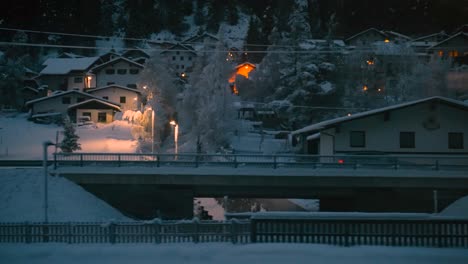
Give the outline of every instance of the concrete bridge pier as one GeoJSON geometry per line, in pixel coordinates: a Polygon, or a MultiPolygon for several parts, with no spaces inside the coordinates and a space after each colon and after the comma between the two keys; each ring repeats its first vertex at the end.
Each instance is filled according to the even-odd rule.
{"type": "Polygon", "coordinates": [[[145,185],[135,184],[124,185],[120,184],[91,184],[87,185],[80,185],[85,189],[99,198],[103,200],[126,215],[133,218],[146,220],[158,217],[165,219],[189,219],[193,218],[193,192],[190,187],[145,185]]]}

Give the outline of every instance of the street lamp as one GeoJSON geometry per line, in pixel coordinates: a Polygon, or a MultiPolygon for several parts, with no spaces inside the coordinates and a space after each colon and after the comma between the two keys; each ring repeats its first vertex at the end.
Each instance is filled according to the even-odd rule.
{"type": "Polygon", "coordinates": [[[47,150],[49,146],[51,146],[56,145],[50,141],[46,141],[44,142],[43,143],[43,160],[44,180],[44,222],[47,223],[48,221],[48,178],[47,161],[48,157],[47,150]]]}
{"type": "Polygon", "coordinates": [[[175,160],[177,160],[178,148],[178,125],[175,120],[171,120],[173,121],[170,121],[170,126],[171,124],[174,128],[174,139],[175,149],[174,154],[175,152],[175,160]]]}

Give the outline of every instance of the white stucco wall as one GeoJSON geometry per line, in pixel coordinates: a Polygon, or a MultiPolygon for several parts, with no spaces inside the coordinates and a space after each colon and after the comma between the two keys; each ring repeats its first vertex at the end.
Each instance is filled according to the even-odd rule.
{"type": "Polygon", "coordinates": [[[60,112],[66,114],[70,105],[78,103],[78,98],[84,98],[85,101],[91,97],[87,97],[84,95],[80,95],[75,93],[71,93],[63,96],[59,96],[51,99],[38,102],[34,103],[33,107],[32,108],[32,114],[44,113],[55,112],[60,112]],[[70,104],[63,104],[62,102],[62,98],[64,97],[70,97],[70,104]]]}
{"type": "MultiPolygon", "coordinates": [[[[339,128],[339,132],[334,129],[329,129],[322,131],[334,135],[335,141],[335,153],[340,152],[369,151],[378,151],[404,153],[412,153],[416,152],[429,153],[447,153],[466,152],[468,148],[468,112],[442,104],[438,104],[436,109],[431,111],[428,103],[423,103],[418,105],[398,110],[391,111],[389,120],[384,122],[384,114],[377,115],[364,118],[341,124],[339,128]],[[448,132],[463,132],[464,149],[448,149],[448,132]],[[364,148],[350,147],[350,131],[366,131],[366,144],[364,148]],[[415,132],[415,148],[400,148],[400,132],[415,132]],[[423,125],[431,116],[440,124],[440,128],[432,130],[426,129],[423,125]]],[[[328,155],[333,148],[333,144],[330,138],[321,133],[320,142],[320,155],[328,155]]]]}
{"type": "Polygon", "coordinates": [[[180,73],[185,72],[190,72],[192,67],[193,67],[193,63],[196,57],[194,53],[186,51],[168,51],[164,53],[167,62],[174,70],[180,74],[180,73]],[[173,58],[174,56],[175,60],[173,58]],[[182,67],[183,64],[183,69],[182,67]]]}
{"type": "Polygon", "coordinates": [[[103,98],[107,96],[109,101],[119,104],[121,107],[122,111],[129,110],[138,110],[141,104],[141,97],[138,93],[128,90],[119,88],[115,88],[111,87],[109,88],[95,91],[91,92],[92,95],[103,98]],[[122,96],[126,97],[126,103],[120,103],[120,97],[122,96]]]}
{"type": "MultiPolygon", "coordinates": [[[[96,87],[108,86],[108,83],[113,83],[117,85],[125,86],[125,87],[129,84],[134,84],[138,85],[140,81],[142,69],[131,64],[125,61],[120,61],[112,65],[108,65],[99,70],[96,74],[96,87]],[[116,73],[112,74],[106,74],[106,69],[114,69],[116,73]],[[118,74],[117,71],[119,69],[125,69],[127,70],[126,74],[118,74]],[[130,74],[129,69],[138,69],[138,74],[130,74]]],[[[142,87],[137,87],[140,88],[142,87]]]]}

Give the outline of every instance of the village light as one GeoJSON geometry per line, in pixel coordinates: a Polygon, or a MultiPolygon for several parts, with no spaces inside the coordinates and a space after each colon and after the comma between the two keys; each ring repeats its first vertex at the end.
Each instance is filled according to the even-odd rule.
{"type": "Polygon", "coordinates": [[[147,87],[146,84],[145,86],[144,84],[143,89],[145,89],[146,91],[147,87]]]}
{"type": "Polygon", "coordinates": [[[362,90],[365,91],[369,90],[368,89],[368,86],[366,85],[364,85],[362,90]]]}
{"type": "Polygon", "coordinates": [[[175,149],[174,151],[175,155],[174,160],[177,160],[178,148],[178,125],[176,121],[175,120],[171,120],[170,123],[174,128],[174,141],[175,149]]]}
{"type": "Polygon", "coordinates": [[[391,41],[389,39],[385,39],[384,41],[385,43],[389,43],[391,41]]]}
{"type": "Polygon", "coordinates": [[[378,92],[381,92],[383,90],[380,88],[378,88],[378,92]]]}

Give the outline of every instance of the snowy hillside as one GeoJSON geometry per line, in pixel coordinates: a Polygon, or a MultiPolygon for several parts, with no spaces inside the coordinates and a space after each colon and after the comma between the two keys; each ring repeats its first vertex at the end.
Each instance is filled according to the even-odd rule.
{"type": "MultiPolygon", "coordinates": [[[[44,186],[43,173],[41,169],[6,169],[0,168],[0,222],[25,221],[43,221],[44,217],[43,204],[44,186]]],[[[77,185],[64,178],[56,177],[49,177],[48,181],[49,205],[49,221],[107,221],[111,220],[124,221],[131,221],[115,209],[86,191],[77,185]]]]}

